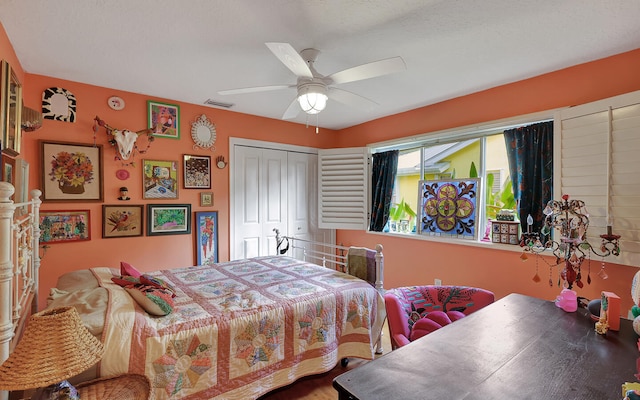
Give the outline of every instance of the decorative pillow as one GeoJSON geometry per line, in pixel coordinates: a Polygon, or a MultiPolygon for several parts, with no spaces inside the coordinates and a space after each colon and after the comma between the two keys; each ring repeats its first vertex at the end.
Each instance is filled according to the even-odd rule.
{"type": "Polygon", "coordinates": [[[139,278],[142,274],[134,267],[128,263],[124,262],[120,263],[121,268],[120,272],[122,276],[131,276],[137,278],[139,278]]]}
{"type": "Polygon", "coordinates": [[[174,308],[174,303],[172,297],[173,293],[169,290],[141,284],[134,284],[136,285],[124,287],[125,289],[138,304],[149,314],[157,316],[165,316],[172,312],[174,308]]]}
{"type": "Polygon", "coordinates": [[[410,340],[413,341],[457,320],[462,318],[466,315],[458,311],[450,311],[446,312],[440,311],[432,311],[416,321],[413,325],[410,335],[410,340]]]}
{"type": "Polygon", "coordinates": [[[145,285],[167,290],[172,293],[172,297],[176,297],[176,291],[174,287],[167,282],[160,278],[156,277],[146,274],[142,274],[140,277],[140,283],[145,285]]]}

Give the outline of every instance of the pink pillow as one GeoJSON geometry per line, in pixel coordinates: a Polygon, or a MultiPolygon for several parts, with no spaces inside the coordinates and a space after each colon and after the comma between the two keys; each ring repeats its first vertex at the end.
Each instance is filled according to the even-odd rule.
{"type": "Polygon", "coordinates": [[[413,341],[457,320],[462,318],[466,315],[458,311],[450,311],[446,312],[440,311],[433,311],[416,321],[414,324],[410,334],[410,340],[413,341]]]}
{"type": "Polygon", "coordinates": [[[142,274],[134,267],[128,263],[124,262],[120,262],[121,268],[121,275],[124,276],[131,276],[137,278],[139,278],[142,274]]]}

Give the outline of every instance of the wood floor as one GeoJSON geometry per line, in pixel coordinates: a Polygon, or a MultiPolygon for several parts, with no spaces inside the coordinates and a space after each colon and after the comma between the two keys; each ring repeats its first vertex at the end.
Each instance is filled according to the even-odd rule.
{"type": "MultiPolygon", "coordinates": [[[[263,396],[258,400],[292,400],[296,399],[313,400],[334,400],[338,399],[338,395],[332,384],[333,379],[337,376],[349,370],[369,362],[370,361],[352,358],[346,368],[339,365],[328,372],[323,374],[302,378],[287,387],[282,388],[263,396]]],[[[383,355],[391,351],[391,347],[388,329],[386,322],[383,328],[383,337],[382,341],[383,347],[383,355]]]]}

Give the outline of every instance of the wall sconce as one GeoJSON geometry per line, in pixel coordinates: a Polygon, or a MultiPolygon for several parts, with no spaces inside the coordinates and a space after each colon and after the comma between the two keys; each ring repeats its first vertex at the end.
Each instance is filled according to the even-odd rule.
{"type": "MultiPolygon", "coordinates": [[[[566,282],[567,288],[571,289],[574,283],[579,287],[583,287],[581,266],[584,260],[592,253],[602,257],[620,254],[619,240],[620,236],[612,233],[612,227],[607,225],[607,233],[600,235],[601,241],[599,248],[594,248],[587,240],[586,235],[589,224],[589,218],[584,202],[580,200],[569,200],[569,196],[564,194],[561,201],[551,200],[542,212],[546,215],[543,227],[539,233],[530,231],[534,221],[530,215],[527,219],[527,231],[522,233],[520,245],[524,249],[520,259],[527,260],[526,252],[530,252],[538,255],[549,249],[556,258],[556,264],[549,267],[565,264],[560,274],[560,278],[566,282]],[[552,236],[554,229],[560,236],[555,240],[552,236]]],[[[603,280],[607,278],[603,262],[599,274],[603,280]]],[[[590,284],[591,280],[589,267],[586,283],[590,284]]],[[[538,283],[539,279],[536,266],[536,274],[533,279],[538,283]]],[[[550,272],[549,285],[553,285],[550,272]]]]}
{"type": "Polygon", "coordinates": [[[21,116],[21,128],[26,132],[32,132],[40,128],[42,125],[43,118],[42,113],[31,108],[23,106],[21,116]]]}

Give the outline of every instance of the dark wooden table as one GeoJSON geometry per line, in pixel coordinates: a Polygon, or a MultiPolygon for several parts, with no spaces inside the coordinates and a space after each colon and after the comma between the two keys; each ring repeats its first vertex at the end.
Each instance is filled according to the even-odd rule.
{"type": "Polygon", "coordinates": [[[512,294],[456,322],[381,357],[336,377],[332,383],[341,400],[458,399],[518,399],[554,399],[609,400],[621,399],[621,385],[625,382],[635,382],[636,363],[640,355],[637,345],[638,337],[632,329],[632,321],[623,318],[619,332],[609,331],[605,336],[595,333],[594,323],[583,308],[573,313],[566,313],[552,302],[517,294],[512,294]]]}

